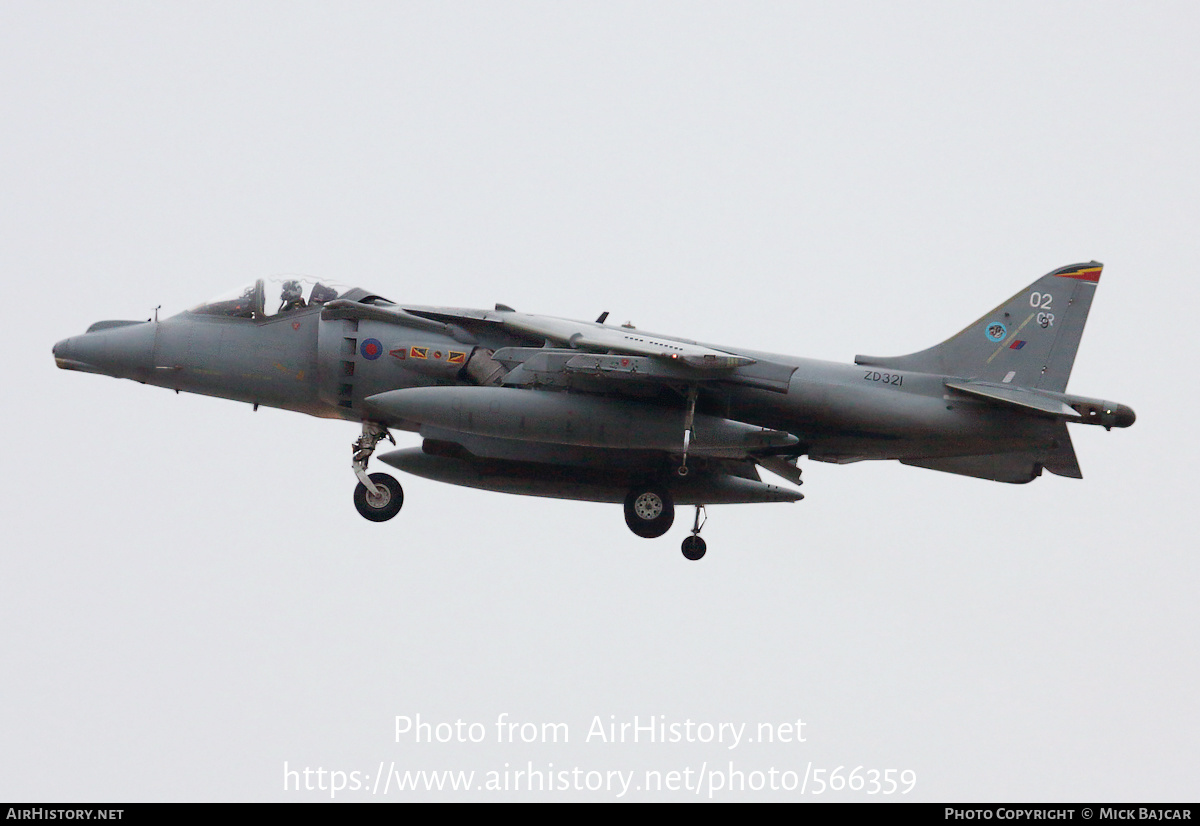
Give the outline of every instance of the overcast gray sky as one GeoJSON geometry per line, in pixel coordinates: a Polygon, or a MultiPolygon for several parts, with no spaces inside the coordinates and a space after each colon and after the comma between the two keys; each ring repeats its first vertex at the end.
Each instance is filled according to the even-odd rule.
{"type": "MultiPolygon", "coordinates": [[[[1197,440],[1188,420],[1196,405],[1198,118],[1195,3],[7,3],[0,4],[0,256],[7,300],[0,622],[0,798],[63,801],[329,799],[330,791],[284,791],[284,767],[360,774],[337,800],[615,799],[616,791],[372,793],[379,770],[509,772],[658,772],[912,770],[917,784],[905,800],[1195,800],[1197,789],[1197,440]],[[1106,264],[1069,390],[1131,404],[1140,418],[1126,431],[1072,428],[1085,478],[1008,486],[889,464],[805,465],[804,502],[710,509],[704,561],[687,564],[678,551],[690,513],[657,543],[632,537],[617,506],[505,496],[405,478],[406,507],[392,523],[366,524],[351,506],[353,426],[54,369],[49,347],[97,320],[171,314],[263,274],[303,271],[411,303],[515,308],[588,320],[603,310],[650,330],[828,360],[909,352],[937,343],[1051,268],[1095,258],[1106,264]],[[741,743],[600,743],[589,727],[634,719],[747,726],[741,743]],[[482,724],[484,743],[396,741],[396,716],[482,724]],[[496,743],[500,714],[512,722],[567,723],[569,743],[496,743]],[[758,725],[803,722],[804,743],[758,743],[758,725]]],[[[799,792],[720,791],[716,799],[800,799],[799,792]]],[[[693,799],[693,792],[630,790],[626,799],[693,799]]],[[[814,797],[811,778],[804,800],[879,799],[847,791],[814,797]]]]}

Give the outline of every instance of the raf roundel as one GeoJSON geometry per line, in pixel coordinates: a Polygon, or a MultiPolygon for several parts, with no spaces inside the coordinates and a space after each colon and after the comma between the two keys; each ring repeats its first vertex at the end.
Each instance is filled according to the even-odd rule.
{"type": "Polygon", "coordinates": [[[363,341],[360,347],[360,351],[363,357],[369,360],[374,360],[379,358],[383,352],[382,343],[372,337],[363,341]]]}

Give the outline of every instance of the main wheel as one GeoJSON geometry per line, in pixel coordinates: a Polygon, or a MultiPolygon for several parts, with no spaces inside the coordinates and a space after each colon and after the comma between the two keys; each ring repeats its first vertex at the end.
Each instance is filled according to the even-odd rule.
{"type": "Polygon", "coordinates": [[[682,554],[689,560],[699,560],[706,554],[706,543],[699,535],[692,535],[685,538],[682,543],[682,554]]]}
{"type": "Polygon", "coordinates": [[[370,480],[379,488],[379,495],[371,494],[360,481],[353,494],[354,503],[358,511],[365,519],[376,522],[384,522],[395,516],[400,510],[403,504],[403,491],[399,482],[390,475],[383,473],[374,473],[369,475],[370,480]]]}
{"type": "Polygon", "coordinates": [[[674,517],[673,501],[669,493],[663,488],[652,486],[632,488],[625,500],[624,509],[626,522],[631,531],[639,537],[648,538],[656,538],[666,533],[671,527],[674,517]]]}

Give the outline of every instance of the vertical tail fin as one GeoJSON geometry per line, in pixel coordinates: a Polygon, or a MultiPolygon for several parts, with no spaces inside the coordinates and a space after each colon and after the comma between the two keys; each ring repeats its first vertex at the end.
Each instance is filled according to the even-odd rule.
{"type": "Polygon", "coordinates": [[[1103,265],[1094,261],[1060,268],[1042,277],[944,342],[926,350],[899,357],[856,356],[856,364],[938,374],[1061,392],[1065,390],[1103,265]]]}

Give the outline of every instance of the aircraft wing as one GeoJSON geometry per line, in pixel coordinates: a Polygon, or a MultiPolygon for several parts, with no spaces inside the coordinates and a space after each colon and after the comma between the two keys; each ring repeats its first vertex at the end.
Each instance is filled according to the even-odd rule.
{"type": "Polygon", "coordinates": [[[641,356],[681,362],[694,369],[711,370],[726,370],[755,363],[754,359],[717,350],[692,342],[643,333],[633,328],[615,328],[596,323],[581,322],[505,311],[502,320],[505,328],[513,332],[540,337],[558,345],[591,352],[641,356]]]}
{"type": "Polygon", "coordinates": [[[586,322],[522,313],[498,305],[495,311],[443,309],[416,307],[404,308],[406,314],[428,320],[470,328],[497,328],[530,342],[540,340],[554,346],[593,353],[639,356],[683,364],[698,370],[725,371],[755,363],[755,359],[705,346],[689,340],[641,332],[631,327],[613,327],[597,322],[586,322]]]}
{"type": "Polygon", "coordinates": [[[749,359],[750,364],[727,364],[701,357],[699,367],[684,359],[618,354],[595,354],[572,349],[510,347],[495,351],[492,357],[512,371],[503,379],[507,386],[570,387],[586,381],[598,382],[611,387],[636,383],[658,383],[678,386],[703,383],[722,382],[786,393],[790,379],[796,367],[749,359]]]}
{"type": "Polygon", "coordinates": [[[642,332],[630,327],[611,327],[598,322],[585,322],[521,313],[501,305],[492,310],[366,304],[338,299],[328,304],[322,314],[323,319],[351,319],[379,321],[425,332],[441,333],[467,345],[478,343],[478,337],[495,338],[497,333],[510,341],[534,346],[504,347],[494,352],[494,359],[517,373],[504,383],[514,386],[566,384],[572,376],[621,383],[667,383],[682,385],[719,381],[785,393],[796,367],[763,361],[744,355],[707,346],[690,340],[642,332]]]}

